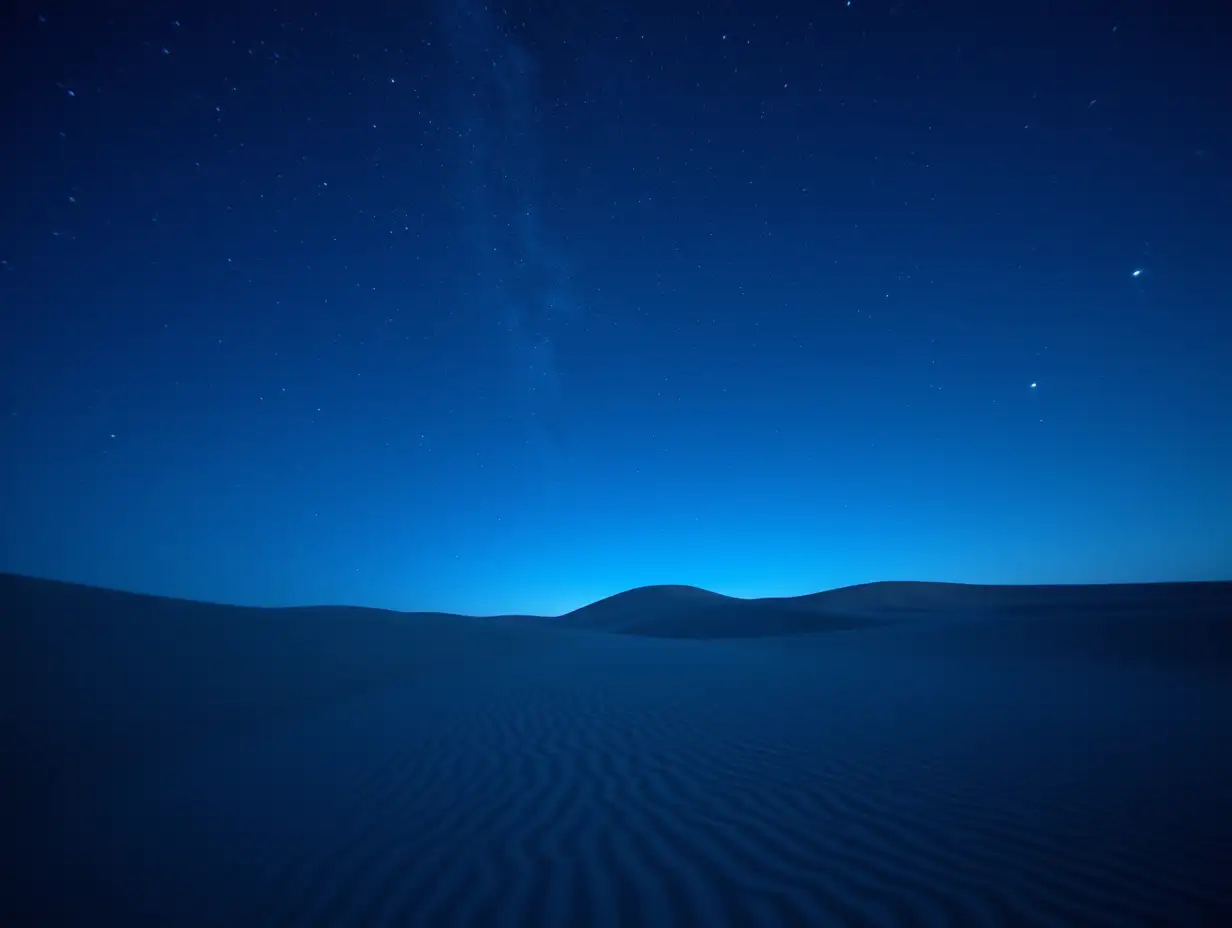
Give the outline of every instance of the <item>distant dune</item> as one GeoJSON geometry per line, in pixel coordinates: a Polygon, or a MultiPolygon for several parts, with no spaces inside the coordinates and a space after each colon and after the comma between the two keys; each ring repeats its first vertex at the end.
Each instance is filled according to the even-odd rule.
{"type": "Polygon", "coordinates": [[[952,583],[885,581],[845,587],[800,597],[821,608],[870,615],[905,617],[916,615],[951,615],[957,611],[1005,614],[1056,609],[1093,609],[1151,611],[1183,609],[1226,610],[1232,599],[1232,582],[1131,583],[1075,585],[985,585],[952,583]]]}
{"type": "Polygon", "coordinates": [[[637,588],[622,592],[587,605],[562,616],[557,620],[561,625],[605,631],[626,631],[631,623],[640,623],[672,620],[681,615],[727,603],[740,601],[726,596],[696,587],[681,585],[657,585],[637,588]]]}
{"type": "Polygon", "coordinates": [[[317,924],[533,928],[830,925],[1232,924],[1232,748],[1232,583],[1003,588],[925,583],[873,583],[794,598],[741,600],[686,586],[633,589],[559,617],[472,618],[348,608],[254,609],[186,602],[0,574],[3,745],[0,850],[11,864],[0,877],[0,925],[250,926],[317,924]]]}
{"type": "Polygon", "coordinates": [[[583,607],[555,620],[560,626],[652,637],[687,638],[741,638],[813,633],[866,626],[871,620],[850,612],[843,614],[828,612],[808,597],[748,600],[730,597],[693,587],[677,586],[652,586],[627,591],[583,607]]]}
{"type": "Polygon", "coordinates": [[[815,633],[924,620],[954,620],[1056,617],[1065,622],[1092,622],[1103,616],[1115,620],[1187,620],[1191,623],[1206,620],[1212,632],[1230,628],[1225,620],[1232,614],[1232,583],[1218,582],[1052,586],[997,586],[926,582],[877,582],[795,597],[739,599],[688,586],[653,586],[634,589],[590,604],[556,619],[561,626],[658,637],[697,638],[743,638],[815,633]]]}

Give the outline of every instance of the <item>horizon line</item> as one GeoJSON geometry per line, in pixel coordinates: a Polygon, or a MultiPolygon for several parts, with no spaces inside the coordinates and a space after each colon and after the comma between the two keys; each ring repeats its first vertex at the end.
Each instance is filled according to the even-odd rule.
{"type": "Polygon", "coordinates": [[[27,580],[140,597],[231,608],[267,610],[316,609],[347,609],[391,612],[406,615],[441,615],[480,619],[516,617],[541,618],[561,618],[590,607],[627,594],[651,590],[690,590],[725,599],[746,602],[790,600],[879,585],[954,586],[999,589],[1043,589],[1124,586],[1166,586],[1232,584],[1232,579],[1172,580],[1121,580],[1072,583],[990,583],[936,580],[886,579],[847,584],[790,595],[744,596],[722,593],[708,588],[686,583],[667,583],[645,584],[617,591],[560,613],[550,614],[511,612],[480,614],[434,610],[399,609],[390,607],[328,602],[282,605],[257,605],[151,592],[5,570],[0,570],[0,578],[27,580]]]}

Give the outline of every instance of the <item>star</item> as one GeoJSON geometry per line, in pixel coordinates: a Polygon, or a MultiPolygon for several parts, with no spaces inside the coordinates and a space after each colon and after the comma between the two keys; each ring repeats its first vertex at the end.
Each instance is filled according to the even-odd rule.
{"type": "Polygon", "coordinates": [[[1037,388],[1037,383],[1035,382],[1030,383],[1030,388],[1033,389],[1037,388]]]}
{"type": "Polygon", "coordinates": [[[1136,278],[1141,276],[1143,272],[1141,268],[1137,268],[1132,271],[1131,276],[1136,278]]]}

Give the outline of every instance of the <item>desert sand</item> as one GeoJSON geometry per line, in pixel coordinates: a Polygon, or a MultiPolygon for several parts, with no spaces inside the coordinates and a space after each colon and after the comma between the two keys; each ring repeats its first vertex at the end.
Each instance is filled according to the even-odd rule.
{"type": "Polygon", "coordinates": [[[478,618],[343,608],[253,609],[162,599],[5,575],[0,577],[4,661],[4,885],[0,924],[15,925],[194,925],[627,926],[1232,924],[1232,583],[999,588],[923,583],[871,584],[791,599],[737,600],[685,586],[632,590],[558,618],[478,618]]]}

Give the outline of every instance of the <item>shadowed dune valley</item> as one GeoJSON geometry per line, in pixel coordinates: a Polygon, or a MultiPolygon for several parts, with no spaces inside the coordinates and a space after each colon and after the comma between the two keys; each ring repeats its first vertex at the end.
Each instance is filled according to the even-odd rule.
{"type": "Polygon", "coordinates": [[[1232,583],[1002,587],[880,582],[793,598],[741,600],[690,587],[644,587],[556,617],[472,617],[345,608],[261,609],[194,603],[3,574],[0,589],[4,652],[4,925],[247,926],[541,926],[1228,925],[1232,918],[1232,583]]]}

